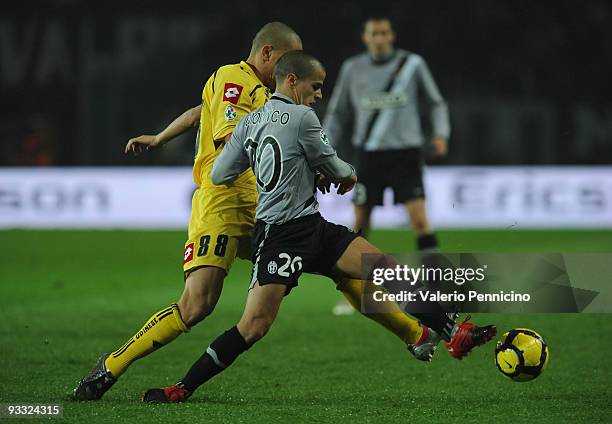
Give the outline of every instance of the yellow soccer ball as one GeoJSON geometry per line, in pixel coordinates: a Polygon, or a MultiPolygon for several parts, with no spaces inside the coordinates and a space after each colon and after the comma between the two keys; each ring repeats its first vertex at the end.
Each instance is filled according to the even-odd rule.
{"type": "Polygon", "coordinates": [[[533,380],[537,377],[546,369],[549,359],[549,350],[547,345],[542,336],[533,330],[524,328],[516,328],[505,333],[497,343],[495,351],[495,360],[497,367],[502,374],[513,381],[524,382],[533,380]]]}

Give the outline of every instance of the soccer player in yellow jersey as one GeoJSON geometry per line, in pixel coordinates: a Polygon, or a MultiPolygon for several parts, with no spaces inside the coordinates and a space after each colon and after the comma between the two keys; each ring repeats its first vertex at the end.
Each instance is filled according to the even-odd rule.
{"type": "Polygon", "coordinates": [[[211,184],[209,176],[213,163],[235,126],[242,117],[264,105],[270,96],[270,90],[274,85],[273,73],[276,62],[286,51],[302,49],[302,43],[298,34],[284,23],[274,22],[265,25],[254,37],[248,60],[221,67],[209,78],[203,89],[201,105],[187,111],[156,136],[141,136],[129,141],[125,151],[137,153],[162,145],[183,132],[199,125],[198,143],[193,172],[193,176],[198,188],[193,196],[187,243],[184,252],[185,287],[178,304],[172,304],[155,313],[133,337],[115,351],[102,356],[92,371],[81,380],[74,392],[75,398],[82,400],[97,400],[109,389],[134,361],[169,343],[212,312],[220,296],[224,279],[236,256],[250,258],[250,239],[255,220],[257,193],[253,173],[249,170],[242,175],[232,187],[219,187],[211,184]]]}

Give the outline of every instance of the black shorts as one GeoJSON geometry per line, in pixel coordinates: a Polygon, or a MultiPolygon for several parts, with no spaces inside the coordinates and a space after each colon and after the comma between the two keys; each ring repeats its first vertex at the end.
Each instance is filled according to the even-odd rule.
{"type": "Polygon", "coordinates": [[[354,188],[353,203],[358,206],[375,206],[383,204],[383,195],[385,188],[389,187],[393,189],[394,195],[394,203],[399,204],[414,199],[425,197],[422,178],[423,164],[421,148],[411,148],[410,149],[379,151],[359,151],[357,161],[357,172],[358,182],[354,188]]]}
{"type": "Polygon", "coordinates": [[[287,285],[287,295],[293,287],[297,286],[299,277],[303,272],[319,274],[332,277],[332,269],[349,245],[358,235],[346,227],[328,222],[320,214],[316,213],[305,217],[295,219],[280,225],[267,224],[259,219],[255,224],[252,241],[252,255],[253,267],[250,289],[258,282],[262,285],[273,283],[287,285]]]}

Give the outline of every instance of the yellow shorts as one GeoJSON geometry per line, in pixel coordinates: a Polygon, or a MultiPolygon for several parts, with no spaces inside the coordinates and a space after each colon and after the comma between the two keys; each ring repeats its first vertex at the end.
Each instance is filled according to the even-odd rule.
{"type": "Polygon", "coordinates": [[[188,239],[185,245],[183,270],[187,274],[195,268],[206,266],[213,266],[221,268],[228,272],[236,256],[243,259],[250,259],[250,246],[253,228],[255,223],[255,211],[257,203],[257,192],[224,186],[216,187],[199,187],[195,192],[192,199],[192,208],[188,231],[188,239]]]}

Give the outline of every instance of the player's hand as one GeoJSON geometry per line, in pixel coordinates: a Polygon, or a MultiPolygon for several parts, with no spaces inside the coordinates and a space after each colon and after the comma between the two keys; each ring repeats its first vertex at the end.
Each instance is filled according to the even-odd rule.
{"type": "Polygon", "coordinates": [[[317,181],[317,187],[319,191],[324,194],[332,192],[331,191],[331,187],[332,181],[327,177],[321,174],[320,174],[317,181]]]}
{"type": "Polygon", "coordinates": [[[149,135],[142,135],[138,137],[131,138],[128,142],[125,148],[125,154],[132,152],[137,155],[147,150],[153,149],[161,145],[161,144],[157,136],[149,135]]]}
{"type": "Polygon", "coordinates": [[[337,189],[337,193],[340,195],[343,195],[351,191],[354,187],[357,181],[357,179],[356,175],[352,175],[350,178],[341,182],[334,184],[337,189]]]}
{"type": "Polygon", "coordinates": [[[448,151],[448,143],[446,139],[439,137],[432,139],[432,143],[434,148],[434,155],[437,157],[442,157],[447,155],[448,151]]]}

